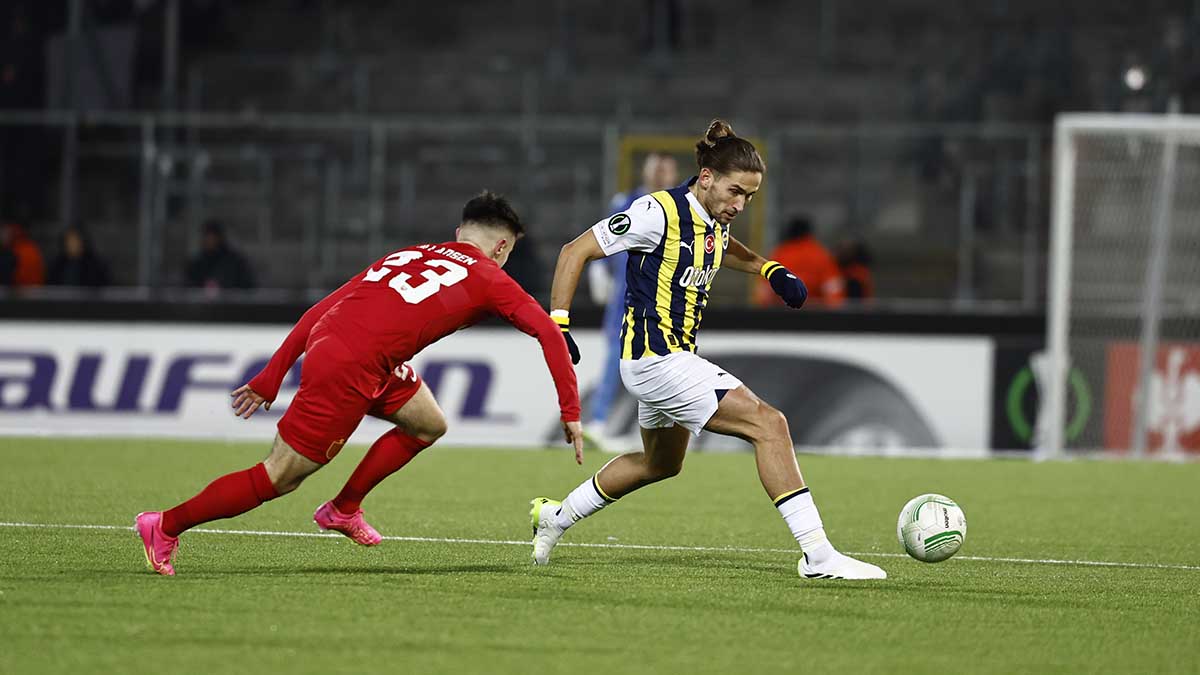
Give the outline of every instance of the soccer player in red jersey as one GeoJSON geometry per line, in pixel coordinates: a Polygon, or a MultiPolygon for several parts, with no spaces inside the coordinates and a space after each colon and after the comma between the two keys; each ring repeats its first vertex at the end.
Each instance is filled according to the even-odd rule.
{"type": "Polygon", "coordinates": [[[565,437],[582,464],[582,436],[577,381],[560,329],[540,305],[501,269],[524,229],[518,217],[503,198],[486,191],[466,204],[455,242],[414,246],[387,255],[307,311],[260,374],[232,393],[235,414],[248,418],[275,399],[284,376],[303,352],[305,356],[299,390],[278,424],[278,432],[267,460],[248,469],[218,478],[194,497],[166,511],[140,513],[135,522],[150,568],[161,575],[174,575],[173,558],[181,532],[205,522],[237,516],[292,490],[336,455],[366,414],[396,423],[396,427],[376,440],[337,496],[319,508],[313,518],[321,528],[339,531],[363,545],[375,545],[382,537],[363,519],[360,502],[373,487],[445,433],[446,421],[430,391],[406,363],[423,348],[494,313],[539,341],[556,387],[565,437]]]}

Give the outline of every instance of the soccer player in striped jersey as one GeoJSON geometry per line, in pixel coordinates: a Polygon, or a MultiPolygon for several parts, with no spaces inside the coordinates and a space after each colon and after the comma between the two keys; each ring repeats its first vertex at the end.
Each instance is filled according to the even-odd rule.
{"type": "Polygon", "coordinates": [[[699,173],[682,186],[641,197],[626,210],[599,222],[563,248],[557,263],[551,298],[552,316],[561,328],[575,363],[580,355],[569,331],[569,308],[583,268],[589,261],[628,251],[626,308],[621,335],[621,378],[627,390],[636,398],[644,450],[616,457],[559,502],[542,497],[532,500],[533,561],[547,565],[552,548],[569,527],[635,490],[679,474],[691,436],[703,429],[748,440],[754,445],[759,479],[803,551],[797,567],[802,577],[812,579],[883,579],[887,574],[878,567],[839,553],[826,536],[818,510],[798,467],[786,418],[726,371],[696,354],[696,339],[712,280],[722,266],[764,277],[789,307],[800,308],[808,295],[803,283],[781,264],[761,257],[730,235],[731,224],[759,190],[766,167],[752,143],[736,136],[728,123],[715,119],[695,148],[699,173]]]}

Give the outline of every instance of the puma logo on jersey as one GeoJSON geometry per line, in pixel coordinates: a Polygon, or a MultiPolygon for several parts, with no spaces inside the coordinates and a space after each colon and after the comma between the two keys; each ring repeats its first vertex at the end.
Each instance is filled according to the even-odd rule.
{"type": "Polygon", "coordinates": [[[681,248],[686,248],[691,254],[693,251],[693,245],[686,242],[682,242],[681,240],[680,244],[681,248]]]}
{"type": "Polygon", "coordinates": [[[685,269],[679,280],[679,285],[683,287],[690,287],[705,288],[710,285],[718,269],[708,266],[702,268],[693,266],[685,269]]]}

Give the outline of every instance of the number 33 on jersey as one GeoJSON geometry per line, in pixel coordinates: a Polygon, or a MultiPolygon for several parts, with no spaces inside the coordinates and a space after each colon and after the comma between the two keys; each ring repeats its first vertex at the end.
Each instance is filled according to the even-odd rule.
{"type": "Polygon", "coordinates": [[[547,316],[545,310],[492,260],[484,256],[478,247],[461,241],[409,247],[390,253],[357,275],[338,292],[343,298],[319,320],[312,337],[333,334],[356,353],[384,355],[377,365],[389,372],[437,340],[492,315],[498,315],[528,334],[535,335],[541,330],[552,330],[557,340],[562,341],[557,327],[547,316]]]}
{"type": "MultiPolygon", "coordinates": [[[[410,304],[418,304],[436,293],[443,287],[451,286],[467,278],[468,273],[465,267],[449,260],[435,258],[422,260],[425,269],[419,273],[425,281],[415,286],[411,285],[412,274],[405,272],[398,272],[393,275],[388,285],[410,304]]],[[[400,250],[382,259],[380,268],[369,268],[363,277],[365,282],[379,282],[395,271],[423,258],[424,254],[417,250],[400,250]]]]}

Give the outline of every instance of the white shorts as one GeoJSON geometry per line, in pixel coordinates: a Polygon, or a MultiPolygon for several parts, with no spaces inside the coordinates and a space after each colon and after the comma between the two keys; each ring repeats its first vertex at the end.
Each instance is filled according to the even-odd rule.
{"type": "Polygon", "coordinates": [[[718,409],[717,390],[733,390],[742,385],[741,381],[714,364],[690,352],[678,352],[665,356],[652,356],[634,360],[620,360],[620,374],[625,387],[638,401],[638,416],[640,427],[649,429],[670,427],[678,423],[697,436],[718,409]]]}

